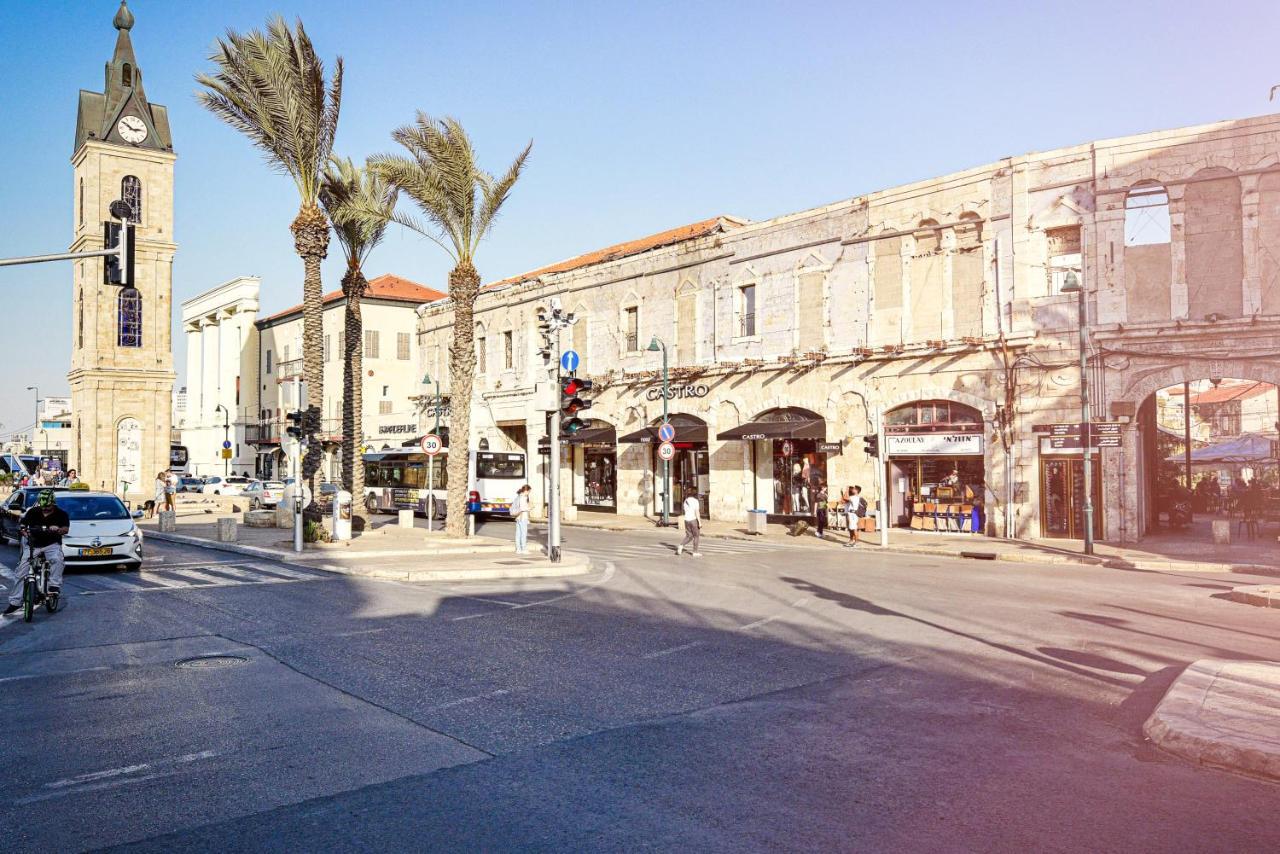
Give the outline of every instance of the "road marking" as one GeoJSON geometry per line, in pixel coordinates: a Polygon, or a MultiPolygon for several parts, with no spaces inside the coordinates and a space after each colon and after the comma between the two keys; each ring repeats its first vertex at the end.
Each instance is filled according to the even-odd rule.
{"type": "MultiPolygon", "coordinates": [[[[782,614],[776,614],[739,627],[735,631],[747,631],[764,625],[779,619],[784,615],[782,614]]],[[[791,608],[803,608],[812,600],[808,597],[803,597],[791,603],[791,608]]]]}
{"type": "Polygon", "coordinates": [[[614,562],[606,562],[604,573],[600,579],[575,591],[558,596],[534,602],[511,606],[501,610],[486,611],[481,613],[461,616],[452,618],[452,621],[460,621],[474,619],[548,604],[574,597],[607,583],[614,577],[616,569],[614,562]]]}
{"type": "Polygon", "coordinates": [[[435,706],[428,709],[427,711],[437,711],[449,708],[493,698],[511,693],[505,689],[500,689],[488,693],[459,699],[435,706]]]}
{"type": "Polygon", "coordinates": [[[89,672],[109,670],[111,668],[107,666],[94,666],[96,667],[85,668],[68,671],[57,671],[46,673],[41,673],[0,678],[0,683],[4,683],[25,680],[48,677],[69,675],[89,672]]]}
{"type": "Polygon", "coordinates": [[[696,641],[646,654],[641,658],[648,659],[653,659],[676,653],[703,645],[704,641],[696,641]]]}
{"type": "Polygon", "coordinates": [[[14,805],[23,805],[58,797],[140,782],[173,773],[182,766],[217,756],[216,751],[206,750],[190,754],[78,775],[44,784],[41,788],[45,790],[16,800],[14,805]],[[145,771],[160,772],[135,776],[145,771]]]}

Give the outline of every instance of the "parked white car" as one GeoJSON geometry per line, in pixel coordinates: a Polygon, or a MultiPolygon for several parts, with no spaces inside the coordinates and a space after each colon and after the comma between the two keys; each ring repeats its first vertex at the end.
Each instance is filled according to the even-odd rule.
{"type": "Polygon", "coordinates": [[[253,482],[251,478],[240,476],[231,476],[224,478],[220,476],[208,477],[200,492],[204,494],[238,496],[242,495],[244,489],[253,482]]]}
{"type": "Polygon", "coordinates": [[[279,481],[267,481],[255,480],[242,490],[241,496],[249,500],[250,509],[270,508],[276,506],[284,496],[285,484],[279,481]]]}

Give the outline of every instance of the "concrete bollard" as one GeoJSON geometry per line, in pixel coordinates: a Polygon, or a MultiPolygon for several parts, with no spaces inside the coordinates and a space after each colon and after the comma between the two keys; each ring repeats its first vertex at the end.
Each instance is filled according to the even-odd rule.
{"type": "Polygon", "coordinates": [[[246,511],[243,515],[243,524],[248,527],[265,528],[271,528],[275,527],[275,510],[263,509],[265,510],[258,510],[246,511]]]}
{"type": "Polygon", "coordinates": [[[1213,519],[1212,524],[1213,540],[1215,544],[1222,545],[1229,545],[1231,542],[1231,520],[1227,519],[1213,519]]]}
{"type": "Polygon", "coordinates": [[[176,512],[172,511],[161,511],[158,515],[159,521],[158,523],[160,532],[176,532],[176,512]]]}
{"type": "Polygon", "coordinates": [[[404,528],[414,528],[414,511],[406,509],[402,509],[398,511],[398,517],[399,527],[404,528]]]}
{"type": "Polygon", "coordinates": [[[217,520],[217,541],[229,543],[237,541],[237,523],[235,518],[221,518],[217,520]]]}

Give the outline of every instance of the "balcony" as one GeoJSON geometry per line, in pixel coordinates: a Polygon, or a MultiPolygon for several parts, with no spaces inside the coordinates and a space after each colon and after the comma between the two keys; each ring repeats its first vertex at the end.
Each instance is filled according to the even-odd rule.
{"type": "Polygon", "coordinates": [[[303,374],[303,358],[297,358],[279,362],[276,368],[277,380],[286,380],[295,377],[301,377],[303,374]]]}
{"type": "Polygon", "coordinates": [[[269,421],[253,422],[244,424],[245,441],[251,444],[280,444],[281,426],[278,422],[269,421]]]}

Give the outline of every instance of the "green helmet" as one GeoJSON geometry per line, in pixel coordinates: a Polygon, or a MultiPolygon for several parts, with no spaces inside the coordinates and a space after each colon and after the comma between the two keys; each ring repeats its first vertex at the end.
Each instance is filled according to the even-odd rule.
{"type": "Polygon", "coordinates": [[[42,507],[53,506],[55,502],[54,490],[50,489],[43,489],[38,493],[36,505],[42,507]]]}

